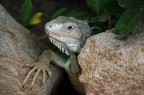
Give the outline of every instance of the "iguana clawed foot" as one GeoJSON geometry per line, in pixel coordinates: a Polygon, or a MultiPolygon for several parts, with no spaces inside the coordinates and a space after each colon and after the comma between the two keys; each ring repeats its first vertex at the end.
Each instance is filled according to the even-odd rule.
{"type": "Polygon", "coordinates": [[[32,88],[34,84],[36,79],[40,72],[42,72],[42,83],[44,83],[48,75],[52,76],[51,75],[51,72],[49,67],[50,61],[47,57],[46,59],[45,56],[40,57],[40,59],[38,62],[31,64],[27,65],[30,67],[32,67],[32,68],[27,75],[25,79],[26,80],[24,80],[22,85],[23,85],[29,80],[27,79],[31,77],[30,76],[34,73],[35,73],[33,79],[33,80],[31,84],[31,88],[32,88]],[[43,57],[45,58],[42,58],[43,57]]]}

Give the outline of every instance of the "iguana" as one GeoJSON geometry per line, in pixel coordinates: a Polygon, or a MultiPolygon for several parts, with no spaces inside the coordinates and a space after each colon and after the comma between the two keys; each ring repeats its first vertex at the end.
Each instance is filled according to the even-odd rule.
{"type": "Polygon", "coordinates": [[[35,64],[30,65],[34,67],[28,74],[26,78],[23,83],[24,84],[25,84],[31,74],[36,70],[38,70],[37,71],[34,77],[32,84],[33,85],[36,78],[40,71],[44,72],[43,73],[43,82],[45,81],[46,77],[46,72],[48,72],[51,76],[51,70],[50,72],[49,65],[50,61],[54,64],[64,69],[67,73],[74,89],[75,89],[80,93],[83,95],[85,94],[85,92],[82,85],[79,81],[78,77],[80,70],[80,68],[77,62],[76,54],[78,54],[81,50],[85,43],[87,38],[91,35],[91,29],[89,25],[85,21],[79,20],[73,17],[60,16],[55,19],[45,24],[45,31],[48,36],[50,41],[57,47],[59,48],[61,52],[65,53],[68,57],[67,58],[55,52],[56,51],[48,50],[44,51],[42,55],[38,59],[42,61],[35,64]],[[45,58],[45,57],[49,57],[49,60],[45,58]],[[48,54],[48,56],[44,56],[47,54],[48,54]]]}

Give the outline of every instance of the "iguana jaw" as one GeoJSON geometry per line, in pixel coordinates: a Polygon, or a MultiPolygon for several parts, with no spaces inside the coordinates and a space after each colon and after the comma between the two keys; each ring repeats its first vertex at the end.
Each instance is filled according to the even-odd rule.
{"type": "Polygon", "coordinates": [[[46,34],[48,35],[51,42],[56,46],[64,53],[67,53],[65,54],[69,55],[69,52],[79,52],[80,50],[80,45],[79,41],[80,43],[79,39],[73,38],[75,37],[70,37],[64,36],[54,32],[52,32],[47,29],[45,29],[46,34]]]}
{"type": "Polygon", "coordinates": [[[49,39],[51,42],[52,43],[57,47],[60,49],[58,50],[60,50],[67,55],[69,55],[69,51],[67,47],[61,42],[57,40],[50,36],[49,35],[49,39]]]}

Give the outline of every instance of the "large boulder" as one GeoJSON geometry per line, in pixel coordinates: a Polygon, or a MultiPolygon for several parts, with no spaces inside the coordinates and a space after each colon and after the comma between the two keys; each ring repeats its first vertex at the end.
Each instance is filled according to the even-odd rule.
{"type": "Polygon", "coordinates": [[[22,26],[11,17],[4,8],[0,5],[0,95],[45,95],[51,95],[48,93],[50,93],[57,83],[57,81],[60,77],[60,69],[56,67],[51,65],[51,69],[53,73],[49,80],[47,81],[46,85],[41,85],[41,78],[38,78],[35,83],[35,84],[31,91],[30,87],[32,80],[32,76],[26,84],[23,89],[22,87],[22,83],[24,80],[27,74],[30,69],[29,67],[24,68],[25,64],[31,63],[35,62],[42,51],[44,50],[45,46],[40,41],[39,42],[37,37],[25,28],[22,26]]]}
{"type": "Polygon", "coordinates": [[[136,28],[134,34],[132,34],[125,40],[120,41],[113,38],[116,36],[112,31],[107,31],[103,33],[98,34],[91,37],[87,40],[86,44],[82,50],[78,57],[78,61],[82,70],[82,74],[79,79],[82,83],[83,84],[86,91],[86,95],[144,95],[144,26],[140,24],[140,26],[136,28]]]}

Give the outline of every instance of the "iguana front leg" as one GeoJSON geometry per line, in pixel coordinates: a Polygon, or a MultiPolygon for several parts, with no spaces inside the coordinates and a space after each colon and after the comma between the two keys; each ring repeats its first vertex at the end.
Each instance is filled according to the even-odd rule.
{"type": "Polygon", "coordinates": [[[66,63],[66,59],[62,56],[59,54],[58,54],[55,52],[51,50],[46,50],[39,56],[38,61],[38,62],[30,64],[30,65],[27,66],[32,67],[33,67],[27,75],[22,85],[23,85],[27,82],[29,77],[35,72],[35,74],[32,82],[31,87],[32,88],[36,79],[40,72],[41,70],[43,73],[42,78],[42,82],[44,83],[46,79],[47,76],[52,74],[52,73],[49,67],[50,61],[54,63],[60,67],[64,68],[62,67],[66,66],[64,64],[66,63]]]}
{"type": "Polygon", "coordinates": [[[45,81],[47,76],[52,74],[51,73],[51,72],[49,68],[50,60],[50,52],[47,50],[46,50],[39,56],[38,61],[39,62],[28,64],[29,67],[33,67],[32,68],[28,74],[27,75],[22,85],[24,85],[27,81],[30,76],[36,71],[35,75],[34,76],[33,80],[31,84],[31,88],[32,88],[36,79],[40,72],[41,70],[43,74],[42,80],[43,84],[45,81]]]}
{"type": "Polygon", "coordinates": [[[71,79],[72,85],[78,92],[82,93],[82,95],[83,95],[84,92],[82,84],[80,83],[78,77],[77,73],[78,73],[80,69],[79,70],[79,66],[77,62],[75,54],[71,52],[69,57],[67,58],[66,58],[62,55],[57,53],[54,51],[50,50],[46,50],[46,52],[45,50],[39,58],[38,57],[39,61],[33,65],[33,69],[29,72],[26,78],[23,83],[24,84],[25,84],[32,73],[34,73],[35,70],[37,70],[35,75],[33,79],[31,87],[34,85],[35,80],[41,70],[43,73],[43,84],[46,78],[46,73],[50,74],[50,75],[54,73],[50,71],[49,67],[50,61],[54,64],[64,69],[66,69],[64,70],[68,73],[69,77],[70,81],[71,79]]]}

